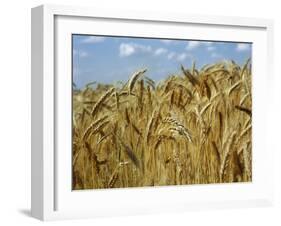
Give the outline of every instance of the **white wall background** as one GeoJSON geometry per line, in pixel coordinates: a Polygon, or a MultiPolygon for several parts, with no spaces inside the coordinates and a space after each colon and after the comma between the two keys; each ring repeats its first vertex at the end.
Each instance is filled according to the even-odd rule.
{"type": "MultiPolygon", "coordinates": [[[[0,15],[0,27],[1,31],[0,42],[0,143],[0,225],[35,225],[42,223],[30,217],[30,120],[30,12],[30,8],[45,3],[52,3],[48,0],[43,1],[27,0],[10,0],[1,2],[0,15]]],[[[281,15],[277,0],[246,1],[242,0],[231,1],[219,0],[206,1],[200,0],[193,1],[183,0],[160,1],[140,0],[131,1],[127,0],[104,0],[100,1],[90,0],[82,0],[78,1],[70,0],[57,0],[53,3],[87,6],[102,8],[107,8],[146,11],[144,10],[180,13],[186,13],[212,15],[223,15],[270,18],[275,19],[275,53],[274,104],[270,110],[269,127],[270,134],[269,139],[272,148],[275,152],[275,170],[273,174],[268,176],[275,178],[275,188],[276,202],[273,208],[265,208],[206,211],[156,215],[124,217],[115,218],[74,221],[51,222],[52,225],[140,225],[148,224],[157,225],[193,224],[200,225],[252,225],[256,224],[267,225],[281,225],[281,199],[280,195],[281,187],[281,167],[280,142],[281,90],[278,85],[281,84],[279,63],[281,59],[280,49],[281,31],[281,15]]]]}

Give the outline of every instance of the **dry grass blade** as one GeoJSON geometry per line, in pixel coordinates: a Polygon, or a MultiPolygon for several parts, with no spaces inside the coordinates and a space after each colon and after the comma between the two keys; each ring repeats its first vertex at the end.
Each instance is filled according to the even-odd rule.
{"type": "Polygon", "coordinates": [[[230,156],[231,155],[232,147],[233,144],[235,140],[236,132],[233,132],[230,136],[228,141],[228,145],[225,150],[225,152],[222,159],[221,163],[220,172],[220,180],[223,181],[223,178],[225,174],[225,171],[228,165],[230,156]]]}
{"type": "Polygon", "coordinates": [[[103,117],[98,119],[92,123],[91,122],[90,126],[88,126],[84,132],[83,136],[82,137],[83,141],[84,139],[85,141],[91,132],[91,130],[92,130],[105,121],[105,120],[110,116],[106,115],[103,117]]]}
{"type": "Polygon", "coordinates": [[[82,148],[78,150],[75,154],[76,155],[73,155],[72,165],[75,166],[79,156],[81,153],[83,149],[82,148]]]}
{"type": "Polygon", "coordinates": [[[119,97],[121,97],[126,96],[130,94],[131,96],[135,96],[136,98],[136,94],[132,92],[130,93],[127,91],[123,91],[119,93],[119,97]]]}
{"type": "Polygon", "coordinates": [[[123,145],[125,149],[125,152],[127,155],[135,165],[137,168],[140,168],[140,163],[137,157],[132,149],[128,146],[124,144],[123,145]]]}
{"type": "Polygon", "coordinates": [[[245,107],[236,105],[235,108],[241,111],[246,113],[247,114],[251,117],[252,115],[252,111],[249,109],[245,107]]]}
{"type": "Polygon", "coordinates": [[[249,123],[248,127],[245,128],[241,133],[239,137],[240,140],[249,130],[250,132],[250,130],[252,127],[251,123],[250,125],[249,123]]]}
{"type": "Polygon", "coordinates": [[[210,76],[208,77],[211,82],[211,83],[213,86],[217,94],[218,90],[218,86],[215,81],[213,77],[214,76],[210,76]]]}
{"type": "Polygon", "coordinates": [[[107,98],[114,92],[115,88],[114,87],[110,89],[103,95],[101,97],[94,106],[91,113],[92,116],[95,116],[99,109],[107,98]]]}
{"type": "Polygon", "coordinates": [[[232,91],[233,92],[239,85],[240,87],[241,81],[236,82],[233,86],[231,86],[228,91],[228,96],[231,95],[232,91]]]}
{"type": "Polygon", "coordinates": [[[141,132],[139,128],[138,130],[138,127],[133,123],[131,123],[132,128],[136,131],[136,133],[142,137],[142,132],[141,132]]]}
{"type": "Polygon", "coordinates": [[[131,124],[130,116],[129,115],[128,108],[125,108],[125,118],[128,124],[131,124]]]}
{"type": "Polygon", "coordinates": [[[240,102],[240,106],[242,106],[248,97],[250,97],[249,93],[248,93],[246,94],[242,97],[242,98],[240,102]]]}
{"type": "Polygon", "coordinates": [[[243,78],[246,70],[247,70],[249,64],[251,60],[250,58],[249,58],[244,65],[242,70],[241,73],[241,78],[243,78]]]}
{"type": "Polygon", "coordinates": [[[221,158],[220,153],[216,144],[213,140],[212,142],[213,150],[215,151],[215,155],[220,165],[221,161],[221,158]]]}
{"type": "Polygon", "coordinates": [[[222,140],[223,128],[223,124],[224,126],[223,121],[223,117],[222,112],[219,112],[219,133],[220,131],[219,135],[221,136],[219,136],[222,140]]]}
{"type": "Polygon", "coordinates": [[[200,114],[201,115],[202,115],[206,112],[204,111],[208,111],[206,110],[211,106],[211,102],[207,104],[201,109],[200,114]]]}
{"type": "Polygon", "coordinates": [[[149,141],[151,137],[151,135],[153,123],[157,114],[159,110],[160,109],[155,109],[152,114],[147,124],[146,133],[146,142],[148,146],[149,142],[149,141]]]}
{"type": "Polygon", "coordinates": [[[172,136],[160,135],[155,144],[154,149],[157,150],[162,141],[166,140],[170,140],[175,142],[177,140],[172,136]]]}
{"type": "Polygon", "coordinates": [[[135,165],[138,169],[140,167],[140,163],[137,157],[134,152],[129,146],[125,144],[119,136],[116,137],[119,139],[119,140],[121,144],[124,148],[125,152],[127,155],[135,165]]]}
{"type": "Polygon", "coordinates": [[[206,77],[210,77],[209,76],[214,74],[221,73],[229,74],[229,71],[225,69],[217,69],[219,70],[215,70],[205,74],[206,77]]]}
{"type": "Polygon", "coordinates": [[[207,82],[205,81],[203,82],[204,86],[204,87],[206,91],[207,98],[210,100],[211,96],[211,90],[207,82]]]}
{"type": "MultiPolygon", "coordinates": [[[[89,131],[88,136],[90,136],[100,133],[100,134],[104,134],[103,129],[109,122],[110,121],[105,121],[103,122],[95,128],[93,128],[89,131]]],[[[87,139],[87,136],[86,136],[82,138],[85,139],[83,140],[87,139]]]]}
{"type": "Polygon", "coordinates": [[[87,87],[85,88],[90,88],[91,86],[96,84],[98,82],[94,81],[92,82],[90,82],[85,85],[87,87]]]}
{"type": "Polygon", "coordinates": [[[247,151],[247,147],[246,145],[243,149],[243,154],[244,166],[246,174],[248,178],[251,178],[251,163],[250,154],[248,150],[247,151]]]}
{"type": "Polygon", "coordinates": [[[110,177],[108,184],[109,189],[110,188],[113,188],[118,178],[119,172],[120,164],[118,164],[110,177]]]}
{"type": "Polygon", "coordinates": [[[198,80],[187,70],[181,65],[181,69],[183,73],[193,86],[195,86],[199,84],[198,80]]]}
{"type": "Polygon", "coordinates": [[[112,135],[112,133],[109,133],[103,136],[97,141],[97,145],[98,145],[108,138],[108,137],[112,135]]]}
{"type": "Polygon", "coordinates": [[[117,91],[115,91],[115,97],[116,105],[116,109],[119,110],[119,95],[117,91]]]}

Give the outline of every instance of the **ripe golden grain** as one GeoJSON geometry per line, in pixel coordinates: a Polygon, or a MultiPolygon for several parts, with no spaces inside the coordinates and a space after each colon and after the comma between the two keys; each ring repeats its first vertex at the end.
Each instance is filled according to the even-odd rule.
{"type": "Polygon", "coordinates": [[[200,70],[194,61],[190,70],[181,66],[181,74],[174,74],[169,76],[163,81],[158,83],[145,75],[146,69],[135,72],[121,88],[100,84],[89,84],[84,89],[78,90],[76,86],[73,95],[73,189],[88,189],[147,186],[156,185],[170,185],[243,182],[252,181],[252,152],[251,148],[252,122],[251,65],[249,60],[241,67],[232,61],[203,66],[200,70]]]}

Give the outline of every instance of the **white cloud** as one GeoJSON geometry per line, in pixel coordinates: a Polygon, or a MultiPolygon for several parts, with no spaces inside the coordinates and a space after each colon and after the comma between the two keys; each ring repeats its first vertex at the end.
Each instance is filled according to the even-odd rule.
{"type": "Polygon", "coordinates": [[[73,56],[79,57],[80,58],[84,58],[89,56],[88,52],[84,51],[83,50],[79,51],[75,49],[73,51],[73,56]]]}
{"type": "Polygon", "coordinates": [[[178,61],[182,61],[186,59],[188,55],[186,53],[182,53],[178,55],[177,58],[178,61]]]}
{"type": "Polygon", "coordinates": [[[183,52],[183,53],[170,52],[167,54],[167,58],[170,60],[174,60],[173,59],[177,61],[183,61],[188,58],[192,59],[194,57],[190,54],[186,53],[183,52]]]}
{"type": "Polygon", "coordinates": [[[186,47],[186,50],[192,50],[199,47],[201,45],[202,45],[206,46],[208,51],[211,51],[215,49],[215,47],[213,47],[213,42],[207,41],[188,41],[188,43],[186,47]]]}
{"type": "Polygon", "coordinates": [[[159,48],[155,50],[154,55],[158,56],[164,54],[168,52],[168,50],[164,48],[159,48]]]}
{"type": "Polygon", "coordinates": [[[173,40],[159,40],[162,42],[166,44],[169,44],[173,42],[173,40]]]}
{"type": "Polygon", "coordinates": [[[198,41],[188,41],[188,43],[186,47],[186,50],[192,50],[200,46],[200,42],[198,41]]]}
{"type": "Polygon", "coordinates": [[[135,54],[135,49],[132,45],[123,43],[121,43],[119,49],[119,55],[122,57],[124,57],[132,55],[134,52],[135,54]]]}
{"type": "Polygon", "coordinates": [[[121,43],[119,47],[119,54],[121,57],[125,57],[129,56],[138,52],[143,52],[143,53],[152,51],[151,50],[151,47],[149,46],[142,45],[134,43],[121,43]]]}
{"type": "Polygon", "coordinates": [[[134,44],[134,46],[138,51],[145,52],[150,52],[152,50],[151,46],[142,45],[136,44],[134,44]]]}
{"type": "Polygon", "coordinates": [[[238,43],[236,49],[238,51],[245,51],[250,49],[250,44],[242,43],[238,43]]]}
{"type": "Polygon", "coordinates": [[[79,56],[82,58],[90,56],[89,55],[87,52],[83,51],[82,50],[79,54],[79,56]]]}
{"type": "Polygon", "coordinates": [[[173,59],[176,55],[176,53],[174,52],[170,52],[167,56],[168,59],[173,59]]]}
{"type": "Polygon", "coordinates": [[[213,46],[208,46],[207,49],[209,51],[214,51],[216,48],[213,46]]]}
{"type": "Polygon", "coordinates": [[[94,36],[90,36],[90,37],[85,38],[80,42],[85,43],[94,43],[103,42],[105,39],[105,37],[94,36]]]}
{"type": "Polygon", "coordinates": [[[215,52],[214,51],[211,55],[212,58],[220,58],[223,57],[219,54],[215,52]]]}

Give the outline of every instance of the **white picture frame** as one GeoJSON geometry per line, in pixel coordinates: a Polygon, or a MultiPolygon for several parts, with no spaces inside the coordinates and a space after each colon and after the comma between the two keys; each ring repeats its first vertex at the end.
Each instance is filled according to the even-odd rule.
{"type": "MultiPolygon", "coordinates": [[[[146,12],[141,12],[106,10],[66,6],[44,5],[32,9],[32,173],[31,210],[32,216],[42,220],[49,220],[92,217],[181,211],[201,209],[220,208],[249,207],[271,205],[273,201],[273,184],[271,175],[272,169],[272,153],[266,142],[266,124],[267,110],[266,93],[270,89],[273,79],[273,24],[272,20],[232,17],[188,15],[146,12]],[[144,36],[152,35],[170,37],[178,37],[176,26],[190,26],[202,29],[217,29],[216,33],[212,31],[206,34],[200,30],[194,33],[194,38],[211,39],[250,41],[254,44],[253,50],[255,57],[253,61],[253,71],[257,73],[253,80],[254,101],[253,106],[253,159],[254,163],[253,167],[254,181],[249,184],[228,184],[175,186],[152,188],[141,188],[93,191],[72,192],[69,182],[72,173],[69,169],[69,164],[71,153],[70,147],[69,138],[61,136],[58,141],[55,131],[59,128],[69,130],[71,125],[70,121],[59,120],[61,112],[66,111],[63,105],[58,105],[62,99],[69,100],[69,87],[71,87],[71,70],[69,58],[71,50],[68,40],[69,34],[77,32],[91,33],[90,26],[96,25],[96,33],[103,34],[107,33],[106,29],[111,28],[109,34],[144,36]],[[176,28],[174,33],[166,29],[154,30],[159,26],[165,25],[176,28]],[[126,29],[126,26],[136,26],[137,23],[143,29],[126,29]],[[98,26],[105,21],[109,23],[104,26],[98,26]],[[233,35],[232,29],[237,29],[237,34],[233,35]],[[68,85],[61,85],[65,78],[68,85]],[[62,161],[64,155],[66,160],[62,161]],[[65,63],[63,59],[68,59],[65,63]]],[[[187,35],[183,34],[183,38],[187,35]]]]}

